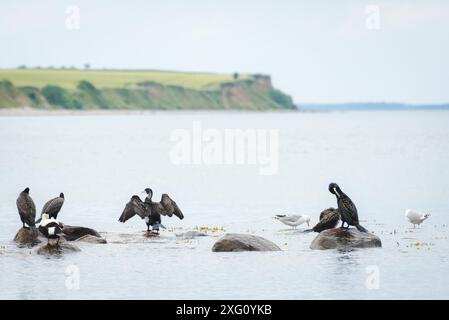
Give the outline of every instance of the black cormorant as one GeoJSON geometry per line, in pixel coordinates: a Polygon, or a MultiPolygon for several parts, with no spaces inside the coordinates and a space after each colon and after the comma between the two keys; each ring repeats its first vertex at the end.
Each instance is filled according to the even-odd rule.
{"type": "Polygon", "coordinates": [[[65,198],[64,197],[64,193],[61,192],[59,196],[59,197],[54,198],[45,203],[45,204],[42,209],[41,216],[36,222],[37,223],[41,222],[42,216],[44,214],[48,214],[50,219],[51,218],[57,219],[58,214],[60,211],[64,203],[65,198]]]}
{"type": "Polygon", "coordinates": [[[36,208],[34,202],[30,196],[29,197],[29,193],[30,189],[28,187],[22,191],[17,199],[16,203],[20,217],[21,220],[23,225],[23,228],[27,228],[25,224],[29,226],[30,227],[35,227],[36,208]]]}
{"type": "Polygon", "coordinates": [[[351,225],[355,226],[359,231],[364,232],[369,232],[359,224],[357,208],[352,201],[340,188],[336,183],[329,183],[329,191],[337,197],[338,210],[342,221],[341,227],[343,228],[345,222],[347,225],[346,230],[351,225]]]}
{"type": "Polygon", "coordinates": [[[310,231],[318,232],[319,233],[325,230],[334,228],[337,226],[338,222],[340,219],[340,215],[337,209],[333,208],[329,208],[324,210],[323,210],[320,215],[320,220],[310,231]]]}
{"type": "Polygon", "coordinates": [[[177,205],[167,194],[163,194],[160,202],[152,202],[153,191],[149,188],[146,188],[144,192],[148,195],[143,202],[138,195],[133,195],[129,202],[127,203],[123,212],[119,219],[120,222],[125,222],[136,214],[146,221],[148,232],[151,225],[153,231],[158,232],[160,226],[164,227],[161,223],[161,215],[172,217],[174,215],[181,219],[185,218],[177,205]]]}

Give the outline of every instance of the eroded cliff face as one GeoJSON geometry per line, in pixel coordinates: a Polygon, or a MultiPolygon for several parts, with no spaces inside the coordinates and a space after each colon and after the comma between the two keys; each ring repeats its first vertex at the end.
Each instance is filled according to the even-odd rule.
{"type": "Polygon", "coordinates": [[[223,83],[216,88],[204,90],[197,90],[171,85],[165,85],[154,82],[142,82],[129,87],[119,88],[97,88],[92,84],[86,81],[81,81],[78,85],[76,90],[69,90],[53,85],[46,86],[42,89],[30,87],[17,87],[8,81],[0,81],[0,108],[29,107],[43,109],[136,109],[159,110],[220,110],[224,109],[233,110],[261,110],[284,109],[296,109],[291,97],[272,87],[271,77],[264,75],[253,75],[252,78],[223,83]]]}
{"type": "Polygon", "coordinates": [[[221,86],[221,97],[224,109],[242,109],[255,110],[278,109],[294,109],[295,107],[291,97],[273,88],[270,76],[256,75],[252,79],[239,81],[230,83],[226,83],[221,86]]]}

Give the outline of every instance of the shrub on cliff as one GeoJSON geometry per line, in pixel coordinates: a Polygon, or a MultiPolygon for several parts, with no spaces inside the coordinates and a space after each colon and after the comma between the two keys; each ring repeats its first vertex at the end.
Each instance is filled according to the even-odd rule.
{"type": "Polygon", "coordinates": [[[52,85],[47,85],[42,89],[42,93],[45,98],[48,102],[50,104],[54,105],[58,105],[68,109],[81,109],[82,105],[81,102],[68,91],[58,86],[52,85]]]}
{"type": "Polygon", "coordinates": [[[102,92],[94,86],[91,82],[84,80],[79,82],[77,87],[80,98],[83,102],[83,107],[99,107],[104,109],[108,108],[107,103],[103,96],[102,92]]]}
{"type": "Polygon", "coordinates": [[[287,95],[278,90],[274,89],[270,91],[270,97],[278,104],[286,108],[292,109],[296,108],[295,107],[290,96],[287,95]]]}

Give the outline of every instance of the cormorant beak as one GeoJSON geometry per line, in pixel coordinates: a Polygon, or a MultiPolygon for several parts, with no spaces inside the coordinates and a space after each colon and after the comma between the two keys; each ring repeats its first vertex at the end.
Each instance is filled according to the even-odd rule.
{"type": "Polygon", "coordinates": [[[337,190],[336,188],[333,188],[334,191],[337,196],[340,197],[340,195],[337,190]]]}

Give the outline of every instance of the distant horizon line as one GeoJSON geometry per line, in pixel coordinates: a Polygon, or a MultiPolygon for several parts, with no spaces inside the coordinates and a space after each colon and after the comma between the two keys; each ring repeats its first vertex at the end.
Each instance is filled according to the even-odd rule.
{"type": "Polygon", "coordinates": [[[344,103],[295,103],[295,105],[298,110],[315,112],[338,111],[406,111],[439,110],[449,110],[449,103],[411,103],[389,102],[348,102],[344,103]]]}
{"type": "Polygon", "coordinates": [[[349,102],[295,102],[294,104],[297,106],[337,106],[335,107],[342,106],[394,106],[403,107],[426,106],[449,106],[449,102],[433,103],[418,103],[396,102],[374,101],[357,101],[353,102],[347,101],[349,102]]]}

